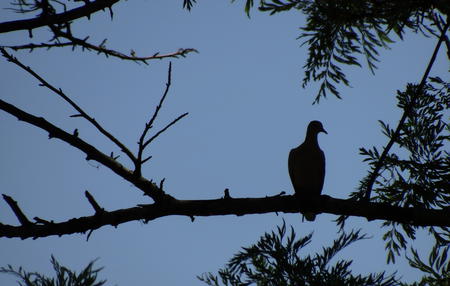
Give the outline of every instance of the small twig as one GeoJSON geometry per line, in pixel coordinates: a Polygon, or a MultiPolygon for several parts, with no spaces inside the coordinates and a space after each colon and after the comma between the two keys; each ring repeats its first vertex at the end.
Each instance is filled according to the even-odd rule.
{"type": "Polygon", "coordinates": [[[88,234],[86,238],[86,241],[89,241],[89,239],[94,230],[95,229],[91,229],[88,234]]]}
{"type": "Polygon", "coordinates": [[[111,151],[110,156],[113,160],[117,160],[120,156],[121,155],[114,156],[114,152],[112,152],[111,151]]]}
{"type": "Polygon", "coordinates": [[[152,156],[148,156],[148,157],[142,160],[141,163],[143,164],[152,158],[152,156]]]}
{"type": "Polygon", "coordinates": [[[85,193],[85,195],[89,202],[92,206],[94,208],[95,212],[97,215],[103,213],[105,211],[104,208],[101,208],[92,195],[86,190],[85,193]]]}
{"type": "Polygon", "coordinates": [[[224,195],[223,199],[231,199],[231,197],[229,193],[229,189],[227,187],[224,191],[224,195]]]}
{"type": "Polygon", "coordinates": [[[160,182],[159,189],[163,190],[165,179],[164,177],[160,182]]]}
{"type": "Polygon", "coordinates": [[[3,198],[10,207],[21,224],[23,226],[28,226],[32,224],[25,215],[22,211],[18,205],[18,203],[11,197],[7,195],[3,194],[3,198]]]}
{"type": "Polygon", "coordinates": [[[161,134],[189,113],[184,113],[175,119],[162,129],[155,134],[150,139],[146,140],[145,139],[149,131],[153,126],[154,122],[156,119],[161,109],[170,89],[171,84],[171,80],[172,66],[169,62],[168,76],[165,89],[163,94],[157,106],[156,107],[154,112],[150,119],[145,125],[144,129],[139,139],[138,144],[138,151],[137,160],[135,164],[135,174],[140,177],[141,173],[142,165],[152,157],[150,156],[144,159],[142,159],[143,154],[146,147],[161,134]]]}
{"type": "Polygon", "coordinates": [[[450,25],[450,21],[448,21],[444,27],[429,62],[425,72],[417,89],[415,95],[411,100],[408,106],[405,107],[403,114],[398,124],[394,133],[388,143],[385,147],[379,159],[376,163],[374,169],[370,173],[370,178],[369,178],[365,195],[365,200],[369,201],[373,185],[375,181],[378,176],[385,159],[388,154],[390,149],[400,135],[401,130],[403,127],[409,114],[415,103],[415,99],[423,90],[427,80],[432,67],[434,63],[441,45],[444,40],[446,36],[445,34],[448,29],[450,25]]]}
{"type": "Polygon", "coordinates": [[[185,113],[179,116],[171,122],[164,127],[164,128],[159,131],[144,143],[143,148],[147,147],[148,145],[160,135],[173,125],[184,117],[188,115],[188,112],[185,113]]]}
{"type": "Polygon", "coordinates": [[[38,217],[34,217],[34,221],[35,219],[36,223],[46,225],[52,224],[55,222],[51,221],[48,221],[44,219],[38,217]]]}
{"type": "Polygon", "coordinates": [[[265,196],[268,197],[279,197],[284,195],[287,193],[284,191],[279,192],[281,193],[271,196],[265,196]]]}
{"type": "Polygon", "coordinates": [[[171,84],[171,79],[172,65],[169,61],[168,76],[165,90],[160,100],[158,105],[157,105],[153,114],[149,121],[146,123],[143,131],[139,139],[138,144],[138,148],[137,163],[135,167],[135,171],[137,175],[141,175],[141,167],[144,162],[142,159],[142,156],[145,148],[144,145],[143,147],[145,138],[148,132],[153,126],[153,124],[160,110],[169,91],[171,84]]]}
{"type": "Polygon", "coordinates": [[[94,118],[90,117],[87,113],[65,94],[62,90],[55,87],[49,83],[35,72],[29,67],[22,64],[19,60],[8,53],[6,51],[4,48],[0,48],[0,50],[4,57],[9,61],[15,64],[30,74],[38,80],[41,84],[41,85],[46,87],[55,93],[68,103],[84,118],[94,126],[101,133],[109,139],[119,147],[132,161],[132,162],[136,162],[136,159],[132,152],[122,143],[110,133],[103,128],[94,118]]]}

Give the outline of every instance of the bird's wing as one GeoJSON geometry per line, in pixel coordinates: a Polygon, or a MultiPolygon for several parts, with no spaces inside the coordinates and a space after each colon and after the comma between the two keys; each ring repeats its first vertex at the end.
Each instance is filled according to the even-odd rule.
{"type": "Polygon", "coordinates": [[[308,171],[308,167],[305,160],[306,158],[302,145],[290,151],[288,164],[290,177],[295,191],[298,194],[305,192],[305,185],[306,181],[305,180],[307,176],[308,171]]]}
{"type": "Polygon", "coordinates": [[[314,190],[316,195],[320,195],[322,191],[324,182],[326,167],[325,169],[326,163],[324,153],[323,151],[319,149],[320,152],[318,152],[317,159],[317,173],[316,184],[317,184],[314,190]]]}
{"type": "Polygon", "coordinates": [[[292,149],[289,155],[288,165],[289,169],[289,174],[296,194],[316,195],[320,195],[322,190],[325,174],[325,157],[323,151],[318,148],[309,148],[312,146],[307,146],[303,144],[298,147],[299,148],[292,149]]]}

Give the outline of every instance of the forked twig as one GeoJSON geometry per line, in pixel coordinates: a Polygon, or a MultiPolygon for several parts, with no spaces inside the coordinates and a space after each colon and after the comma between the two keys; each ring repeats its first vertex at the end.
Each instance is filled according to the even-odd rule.
{"type": "Polygon", "coordinates": [[[168,94],[171,85],[171,81],[172,65],[170,61],[169,65],[167,82],[166,83],[166,87],[162,96],[157,106],[156,107],[154,112],[150,119],[145,125],[144,129],[139,139],[138,144],[138,151],[137,160],[135,166],[135,171],[136,175],[141,176],[141,171],[142,165],[150,159],[152,158],[150,156],[142,160],[143,153],[146,147],[155,139],[169,128],[188,114],[187,112],[179,116],[168,124],[154,135],[150,139],[146,140],[146,137],[149,131],[153,126],[154,122],[157,117],[168,94]]]}
{"type": "Polygon", "coordinates": [[[184,117],[188,115],[188,112],[182,114],[172,121],[150,138],[144,143],[143,148],[145,148],[160,135],[173,125],[184,117]]]}

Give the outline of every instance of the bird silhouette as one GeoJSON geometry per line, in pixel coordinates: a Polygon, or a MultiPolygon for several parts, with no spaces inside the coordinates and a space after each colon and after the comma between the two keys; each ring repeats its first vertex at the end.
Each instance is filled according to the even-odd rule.
{"type": "MultiPolygon", "coordinates": [[[[296,148],[292,149],[289,154],[288,163],[289,174],[297,197],[306,200],[321,194],[323,186],[325,174],[325,157],[323,151],[319,148],[317,136],[321,132],[327,134],[320,121],[311,121],[307,128],[306,137],[303,143],[296,148]]],[[[309,221],[314,221],[316,216],[314,213],[307,212],[302,215],[309,221]]]]}

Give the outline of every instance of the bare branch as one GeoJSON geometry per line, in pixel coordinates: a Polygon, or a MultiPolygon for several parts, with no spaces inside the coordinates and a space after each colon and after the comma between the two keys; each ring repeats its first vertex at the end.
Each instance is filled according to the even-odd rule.
{"type": "Polygon", "coordinates": [[[179,49],[175,52],[169,53],[164,54],[156,53],[151,56],[138,57],[138,56],[129,55],[110,49],[105,48],[103,45],[96,45],[88,43],[86,39],[84,40],[80,39],[70,36],[70,38],[64,37],[71,40],[69,42],[55,43],[42,43],[38,44],[32,43],[24,45],[6,46],[1,46],[4,48],[8,48],[12,49],[16,51],[21,50],[32,50],[40,48],[44,48],[49,49],[57,47],[72,47],[72,49],[78,46],[82,47],[83,50],[94,51],[103,54],[107,57],[110,56],[118,58],[123,60],[127,60],[137,62],[142,62],[148,65],[147,61],[154,60],[161,60],[165,58],[173,58],[184,57],[188,54],[193,52],[198,53],[197,49],[189,48],[185,48],[179,49]]]}
{"type": "Polygon", "coordinates": [[[80,114],[76,116],[81,116],[89,122],[98,130],[120,148],[120,150],[126,154],[134,164],[136,162],[136,158],[132,152],[122,143],[115,137],[110,133],[103,128],[94,118],[90,117],[87,113],[65,94],[62,90],[55,87],[49,83],[35,72],[29,67],[21,63],[18,59],[7,53],[5,49],[0,48],[2,55],[9,61],[15,64],[30,74],[34,77],[40,82],[42,86],[46,87],[62,98],[64,100],[70,104],[78,113],[80,114]]]}
{"type": "Polygon", "coordinates": [[[90,17],[90,15],[106,8],[109,8],[121,0],[96,0],[94,1],[85,2],[83,6],[67,11],[57,14],[46,15],[46,17],[37,17],[29,19],[12,21],[0,23],[0,33],[4,33],[21,30],[26,30],[30,31],[36,28],[53,24],[61,24],[69,22],[79,18],[86,17],[90,17]]]}
{"type": "Polygon", "coordinates": [[[148,157],[142,160],[141,163],[142,164],[146,163],[148,161],[152,158],[152,156],[148,156],[148,157]]]}
{"type": "Polygon", "coordinates": [[[19,119],[44,130],[49,133],[49,138],[57,138],[69,144],[83,152],[87,155],[86,160],[94,160],[109,168],[118,175],[131,183],[150,197],[157,202],[173,199],[171,197],[159,189],[157,185],[141,176],[137,176],[130,170],[125,167],[114,159],[100,151],[80,138],[61,129],[41,117],[37,117],[22,110],[0,99],[0,109],[18,118],[19,119]]]}
{"type": "Polygon", "coordinates": [[[158,105],[157,105],[153,114],[149,121],[146,123],[143,131],[138,142],[138,148],[137,163],[135,167],[135,171],[137,174],[141,174],[141,167],[144,162],[143,163],[142,156],[145,148],[144,145],[144,141],[146,136],[148,132],[153,126],[153,124],[160,110],[169,91],[171,83],[171,78],[172,64],[173,63],[169,62],[168,74],[168,78],[166,83],[166,87],[162,97],[161,98],[158,105]]]}
{"type": "Polygon", "coordinates": [[[153,127],[154,122],[156,119],[167,95],[169,91],[171,83],[171,78],[172,66],[169,62],[168,77],[165,90],[160,100],[158,105],[157,105],[153,114],[149,121],[146,123],[143,131],[138,142],[138,151],[137,160],[135,166],[135,170],[136,174],[140,176],[141,172],[142,165],[151,158],[151,156],[146,158],[147,159],[142,159],[143,153],[146,147],[161,134],[167,130],[171,126],[188,114],[189,113],[184,113],[175,119],[149,139],[145,140],[149,130],[153,127]]]}
{"type": "Polygon", "coordinates": [[[31,223],[22,211],[15,200],[11,197],[7,195],[3,194],[3,198],[7,203],[10,207],[19,221],[23,226],[27,226],[31,224],[31,223]]]}
{"type": "Polygon", "coordinates": [[[64,222],[44,225],[15,226],[0,224],[0,237],[9,237],[32,238],[87,232],[108,225],[116,226],[126,222],[140,220],[150,221],[164,216],[177,215],[192,217],[196,216],[241,215],[252,214],[258,214],[275,212],[294,213],[313,209],[318,213],[355,216],[381,220],[388,220],[418,226],[450,226],[450,210],[434,210],[418,208],[407,208],[397,207],[386,204],[337,199],[326,196],[317,197],[312,201],[304,202],[300,201],[294,196],[272,196],[263,198],[232,198],[209,200],[174,200],[168,201],[164,204],[152,204],[142,205],[126,209],[121,209],[87,217],[74,218],[64,222]]]}
{"type": "MultiPolygon", "coordinates": [[[[376,163],[374,168],[370,171],[370,175],[365,195],[365,200],[370,200],[371,191],[376,179],[391,148],[396,141],[400,134],[402,128],[405,123],[408,116],[415,103],[415,98],[413,98],[409,104],[409,105],[405,107],[403,114],[391,138],[385,147],[379,159],[376,163]]],[[[450,20],[442,30],[442,32],[431,57],[426,70],[423,76],[416,92],[416,96],[421,93],[425,85],[432,67],[435,61],[438,52],[442,43],[446,37],[446,32],[449,28],[450,24],[450,20]]]]}

